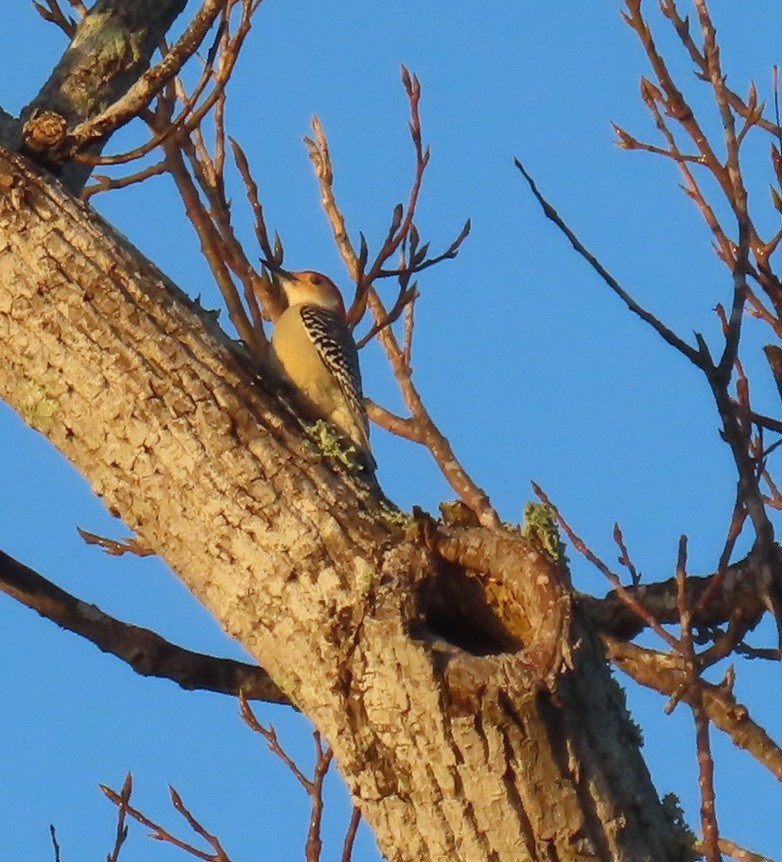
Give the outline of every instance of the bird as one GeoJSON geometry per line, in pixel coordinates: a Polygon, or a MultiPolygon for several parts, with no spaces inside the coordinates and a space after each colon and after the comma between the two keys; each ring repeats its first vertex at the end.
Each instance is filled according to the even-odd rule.
{"type": "Polygon", "coordinates": [[[351,442],[360,465],[372,475],[377,465],[370,449],[368,419],[364,403],[358,350],[349,327],[341,293],[332,280],[322,273],[307,270],[292,272],[274,266],[271,276],[286,298],[288,306],[276,320],[271,339],[269,358],[272,369],[295,388],[297,402],[305,413],[328,422],[351,442]]]}

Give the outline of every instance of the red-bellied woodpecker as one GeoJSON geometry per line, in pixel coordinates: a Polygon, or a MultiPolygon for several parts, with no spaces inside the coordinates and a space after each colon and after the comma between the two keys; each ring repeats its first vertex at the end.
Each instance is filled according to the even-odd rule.
{"type": "Polygon", "coordinates": [[[287,298],[288,306],[277,320],[272,335],[270,357],[273,368],[296,388],[302,408],[313,417],[325,419],[351,441],[362,464],[372,472],[376,464],[370,450],[368,421],[364,405],[357,347],[348,326],[342,297],[336,285],[326,276],[312,271],[291,272],[275,269],[273,277],[287,298]]]}

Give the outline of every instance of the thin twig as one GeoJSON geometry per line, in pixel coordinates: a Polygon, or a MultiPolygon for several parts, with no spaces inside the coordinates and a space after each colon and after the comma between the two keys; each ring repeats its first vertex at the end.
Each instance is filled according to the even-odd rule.
{"type": "Polygon", "coordinates": [[[680,644],[687,670],[687,684],[696,731],[696,741],[701,799],[700,809],[704,851],[707,862],[721,862],[718,842],[719,836],[716,815],[713,771],[714,767],[709,738],[709,720],[704,705],[698,658],[695,651],[692,634],[692,612],[686,597],[687,537],[681,535],[676,569],[677,599],[681,632],[680,644]]]}
{"type": "Polygon", "coordinates": [[[525,179],[547,218],[553,222],[567,238],[575,250],[600,276],[610,289],[616,293],[629,309],[647,323],[669,344],[680,352],[696,366],[702,369],[705,360],[700,351],[690,346],[652,314],[638,304],[583,244],[539,190],[537,185],[520,160],[514,159],[515,165],[525,179]]]}
{"type": "Polygon", "coordinates": [[[549,507],[576,550],[592,563],[598,570],[602,572],[612,585],[617,594],[628,607],[632,609],[637,616],[672,648],[678,652],[681,648],[679,641],[667,632],[631,591],[627,590],[622,584],[617,574],[610,569],[585,543],[573,530],[557,508],[537,483],[531,482],[533,491],[544,504],[549,507]]]}
{"type": "Polygon", "coordinates": [[[355,839],[361,819],[361,810],[356,806],[354,806],[351,813],[351,817],[346,832],[340,862],[351,862],[355,839]]]}
{"type": "Polygon", "coordinates": [[[272,726],[266,727],[259,721],[253,712],[243,692],[239,692],[240,713],[242,718],[249,727],[264,738],[270,751],[280,758],[308,794],[312,792],[312,781],[305,775],[294,761],[281,746],[275,730],[272,726]]]}
{"type": "Polygon", "coordinates": [[[736,542],[741,532],[747,516],[747,511],[740,498],[738,492],[737,494],[723,547],[718,563],[717,569],[707,589],[694,606],[692,614],[697,615],[703,607],[707,605],[711,598],[719,589],[723,583],[736,542]]]}
{"type": "Polygon", "coordinates": [[[52,842],[54,854],[54,862],[61,862],[60,850],[60,846],[57,840],[56,831],[54,824],[50,824],[49,829],[50,833],[50,837],[52,842]]]}
{"type": "Polygon", "coordinates": [[[92,533],[77,526],[77,531],[85,544],[98,546],[111,556],[122,556],[127,553],[140,557],[144,557],[154,555],[155,551],[143,545],[137,537],[127,537],[121,540],[115,540],[92,533]]]}
{"type": "Polygon", "coordinates": [[[621,529],[618,523],[614,523],[613,538],[618,547],[620,552],[619,561],[628,571],[630,575],[632,585],[637,587],[640,583],[641,577],[632,560],[627,549],[621,529]]]}
{"type": "Polygon", "coordinates": [[[82,199],[86,201],[96,194],[102,192],[124,188],[139,183],[166,172],[166,161],[162,160],[130,174],[120,177],[111,177],[100,174],[92,174],[92,182],[85,187],[81,194],[82,199]]]}
{"type": "Polygon", "coordinates": [[[305,845],[305,859],[309,862],[319,862],[322,848],[321,824],[324,805],[323,791],[324,781],[333,759],[333,754],[330,748],[324,747],[321,736],[317,730],[313,733],[316,758],[312,778],[307,777],[296,763],[288,754],[281,745],[274,728],[265,726],[257,719],[244,696],[240,693],[239,699],[241,716],[247,725],[264,738],[270,751],[282,761],[310,797],[311,803],[311,810],[305,845]]]}
{"type": "Polygon", "coordinates": [[[128,772],[118,797],[119,801],[117,805],[117,824],[115,836],[115,842],[111,852],[107,856],[106,862],[118,862],[121,849],[128,836],[128,827],[126,823],[127,806],[129,802],[132,792],[132,774],[128,772]]]}
{"type": "Polygon", "coordinates": [[[124,797],[105,785],[99,785],[102,791],[112,803],[123,809],[130,817],[149,829],[152,838],[172,845],[205,862],[231,862],[220,842],[216,836],[208,832],[183,803],[179,794],[173,787],[169,787],[170,794],[173,806],[187,822],[190,827],[209,844],[213,852],[206,852],[183,840],[178,838],[162,826],[145,815],[139,810],[129,804],[128,798],[124,797]]]}
{"type": "Polygon", "coordinates": [[[61,9],[57,0],[45,0],[46,8],[40,3],[33,0],[32,5],[41,17],[48,22],[54,24],[60,28],[70,40],[72,39],[78,26],[77,22],[65,15],[61,9]]]}
{"type": "Polygon", "coordinates": [[[201,249],[210,267],[228,308],[229,315],[239,335],[256,355],[262,355],[266,348],[259,334],[248,317],[230,274],[226,261],[225,246],[207,210],[200,199],[195,184],[186,167],[181,149],[168,140],[164,145],[168,169],[174,179],[185,206],[186,213],[201,240],[201,249]]]}
{"type": "Polygon", "coordinates": [[[313,734],[316,753],[316,762],[309,792],[311,799],[311,813],[305,845],[305,857],[308,862],[320,862],[322,845],[321,830],[322,814],[324,805],[323,792],[323,783],[333,757],[332,749],[323,747],[319,732],[316,730],[313,734]]]}
{"type": "MultiPolygon", "coordinates": [[[[674,135],[670,128],[666,117],[659,108],[659,104],[663,104],[667,112],[668,108],[659,89],[646,79],[642,79],[641,96],[652,116],[658,130],[666,140],[670,157],[677,165],[684,180],[683,191],[696,205],[713,236],[718,257],[728,265],[732,266],[734,259],[733,245],[719,221],[714,209],[710,206],[685,157],[679,148],[674,135]]],[[[708,159],[703,155],[699,155],[699,163],[708,166],[708,159]]]]}

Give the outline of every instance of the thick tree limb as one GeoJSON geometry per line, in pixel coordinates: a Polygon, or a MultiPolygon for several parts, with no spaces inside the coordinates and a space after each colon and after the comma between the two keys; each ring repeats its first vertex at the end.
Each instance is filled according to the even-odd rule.
{"type": "MultiPolygon", "coordinates": [[[[524,651],[510,644],[500,653],[472,654],[458,644],[436,651],[422,605],[421,588],[448,567],[459,576],[460,564],[443,562],[416,542],[404,539],[399,513],[389,512],[356,475],[327,460],[306,438],[297,419],[210,319],[86,207],[31,171],[23,160],[0,153],[0,394],[72,461],[144,545],[155,549],[232,635],[251,653],[329,741],[345,778],[387,857],[402,862],[450,859],[664,859],[678,836],[657,799],[599,644],[579,619],[574,624],[570,646],[573,668],[555,679],[555,697],[523,685],[524,651]],[[450,698],[444,671],[455,659],[470,659],[489,685],[477,685],[462,702],[450,698]]],[[[518,577],[534,585],[541,574],[532,555],[518,577]]]]}
{"type": "Polygon", "coordinates": [[[193,55],[226,5],[226,0],[203,0],[202,7],[194,16],[183,34],[171,47],[158,64],[145,70],[113,103],[95,115],[86,118],[74,128],[70,129],[64,143],[64,155],[72,156],[79,152],[85,145],[102,140],[139,114],[179,71],[186,60],[193,55]]]}
{"type": "MultiPolygon", "coordinates": [[[[782,552],[777,548],[776,565],[771,573],[767,567],[758,565],[756,558],[751,556],[728,567],[722,580],[712,588],[715,575],[703,576],[689,576],[686,581],[686,597],[690,606],[696,609],[693,616],[693,625],[705,627],[731,622],[744,624],[749,628],[754,627],[764,613],[774,607],[771,599],[776,589],[775,584],[782,571],[782,552]],[[708,599],[702,606],[700,601],[704,595],[708,599]]],[[[611,591],[602,600],[586,594],[579,595],[578,602],[599,630],[619,640],[629,640],[645,629],[645,624],[615,591],[611,591]]],[[[676,581],[672,578],[665,581],[625,587],[661,624],[678,624],[676,581]]]]}
{"type": "MultiPolygon", "coordinates": [[[[704,708],[711,722],[721,730],[730,735],[735,745],[748,751],[780,780],[782,780],[782,748],[769,737],[763,729],[751,719],[747,708],[736,700],[729,685],[713,685],[701,680],[704,708]]],[[[687,671],[675,656],[662,654],[633,644],[622,643],[606,636],[607,653],[610,659],[636,681],[659,692],[689,703],[692,695],[687,685],[687,671]]]]}
{"type": "Polygon", "coordinates": [[[105,652],[115,656],[128,664],[140,675],[168,678],[187,690],[197,689],[236,695],[243,691],[246,698],[288,704],[289,700],[263,669],[256,665],[225,658],[219,658],[190,651],[169,642],[150,630],[118,620],[106,614],[94,605],[83,602],[49,581],[30,568],[0,550],[0,590],[64,628],[88,639],[105,652]]]}
{"type": "MultiPolygon", "coordinates": [[[[162,42],[168,29],[186,5],[186,0],[98,0],[80,24],[73,40],[36,98],[24,110],[13,136],[6,123],[5,145],[18,150],[23,144],[22,124],[34,121],[24,136],[25,145],[46,160],[49,153],[63,143],[67,130],[80,126],[83,132],[86,124],[126,94],[129,89],[148,69],[152,55],[162,42]],[[60,117],[64,123],[58,131],[48,118],[60,117]]],[[[79,191],[93,168],[89,164],[70,162],[59,169],[61,180],[74,192],[79,191]]],[[[103,144],[99,139],[90,152],[98,153],[103,144]]],[[[83,144],[90,138],[82,133],[78,141],[83,144]]],[[[114,131],[107,127],[98,133],[114,131]]],[[[178,57],[181,66],[184,54],[178,57]]]]}

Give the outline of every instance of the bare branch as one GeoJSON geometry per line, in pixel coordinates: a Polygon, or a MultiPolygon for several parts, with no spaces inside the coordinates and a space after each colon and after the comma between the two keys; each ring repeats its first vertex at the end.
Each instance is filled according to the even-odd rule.
{"type": "MultiPolygon", "coordinates": [[[[747,206],[747,193],[743,181],[739,160],[740,141],[736,133],[734,116],[728,102],[715,31],[705,0],[694,0],[704,37],[704,55],[709,80],[712,86],[722,121],[727,157],[725,168],[727,173],[727,187],[726,196],[732,207],[738,223],[739,240],[733,269],[734,285],[734,296],[723,355],[718,366],[718,373],[728,379],[737,356],[746,291],[746,281],[749,264],[749,249],[753,231],[750,224],[747,206]]],[[[716,840],[713,852],[717,853],[716,840]]]]}
{"type": "MultiPolygon", "coordinates": [[[[191,94],[182,99],[183,106],[178,117],[169,116],[165,123],[154,122],[158,119],[157,111],[148,116],[150,127],[162,126],[149,140],[132,149],[110,155],[98,154],[94,155],[77,154],[76,158],[83,163],[95,165],[110,166],[129,163],[141,158],[163,143],[170,136],[177,133],[186,133],[194,128],[204,115],[204,110],[196,120],[195,125],[188,122],[192,116],[199,98],[213,76],[213,67],[211,63],[206,64],[191,94]]],[[[216,99],[223,90],[218,84],[211,95],[216,99]]],[[[215,39],[216,46],[224,33],[220,27],[215,39]]],[[[145,109],[140,109],[136,115],[143,117],[148,114],[145,109]]],[[[207,100],[208,110],[214,103],[207,100]]],[[[226,0],[230,5],[234,0],[226,0]]],[[[160,100],[162,94],[156,94],[160,100]]]]}
{"type": "MultiPolygon", "coordinates": [[[[641,96],[652,116],[657,128],[666,140],[668,147],[667,155],[676,163],[684,179],[683,191],[696,205],[714,238],[716,252],[721,260],[729,266],[733,266],[734,258],[733,245],[719,221],[714,210],[709,204],[689,166],[690,159],[682,153],[665,117],[658,106],[664,101],[659,89],[645,79],[641,81],[641,96]]],[[[703,165],[707,165],[707,158],[702,154],[692,159],[703,165]]]]}
{"type": "Polygon", "coordinates": [[[338,207],[333,189],[334,175],[329,151],[328,142],[318,117],[314,115],[312,119],[314,140],[305,136],[304,141],[318,181],[321,192],[321,204],[330,222],[337,247],[352,280],[358,284],[362,275],[359,259],[349,238],[344,217],[338,207]]]}
{"type": "MultiPolygon", "coordinates": [[[[696,745],[699,770],[700,810],[704,849],[707,862],[722,862],[718,845],[719,833],[716,815],[714,783],[714,767],[709,736],[709,720],[705,709],[702,682],[692,636],[692,613],[686,594],[687,538],[683,535],[680,539],[676,571],[677,601],[681,635],[680,639],[690,703],[696,730],[696,745]]],[[[674,692],[672,699],[678,700],[685,691],[674,692]]]]}
{"type": "MultiPolygon", "coordinates": [[[[234,139],[229,137],[235,162],[244,183],[247,196],[254,215],[256,236],[265,260],[269,261],[278,267],[283,263],[282,255],[278,255],[269,239],[262,206],[258,193],[258,188],[252,176],[247,159],[240,145],[234,139]]],[[[268,316],[275,320],[283,310],[283,305],[277,291],[273,289],[272,279],[262,276],[257,282],[254,292],[268,316]]]]}
{"type": "Polygon", "coordinates": [[[127,807],[132,791],[132,774],[128,772],[118,797],[117,809],[117,826],[115,836],[115,842],[111,852],[107,856],[106,862],[118,862],[119,857],[122,847],[128,836],[128,827],[126,823],[127,807]]]}
{"type": "Polygon", "coordinates": [[[84,188],[81,195],[83,200],[88,201],[93,195],[101,192],[125,188],[163,173],[167,170],[165,161],[159,161],[140,170],[121,177],[111,177],[100,174],[93,174],[93,182],[84,188]]]}
{"type": "Polygon", "coordinates": [[[620,555],[618,559],[621,565],[625,567],[630,575],[632,584],[635,588],[640,584],[641,576],[634,565],[627,549],[621,529],[618,523],[614,523],[613,538],[619,549],[620,555]]]}
{"type": "Polygon", "coordinates": [[[257,719],[250,706],[244,691],[240,690],[238,694],[241,716],[250,729],[259,734],[265,739],[269,750],[283,762],[308,794],[312,792],[312,780],[306,777],[296,763],[281,746],[275,730],[272,726],[266,727],[257,719]]]}
{"type": "Polygon", "coordinates": [[[175,844],[202,858],[212,860],[216,862],[230,862],[217,837],[207,831],[203,825],[199,822],[185,805],[176,789],[170,785],[169,791],[174,808],[184,817],[190,827],[214,849],[214,854],[210,855],[206,854],[194,853],[192,848],[185,846],[179,842],[168,840],[175,844]]]}
{"type": "MultiPolygon", "coordinates": [[[[768,857],[752,852],[725,838],[719,838],[719,849],[724,853],[729,855],[737,862],[775,862],[768,857]]],[[[698,852],[704,852],[700,843],[694,848],[698,852]]]]}
{"type": "Polygon", "coordinates": [[[159,63],[146,71],[139,78],[122,97],[96,116],[81,123],[69,132],[59,150],[62,158],[69,158],[93,142],[105,138],[140,113],[178,72],[186,60],[190,58],[206,36],[228,0],[205,0],[182,35],[159,63]]]}
{"type": "Polygon", "coordinates": [[[231,659],[222,659],[193,652],[168,642],[152,631],[110,617],[95,606],[84,603],[50,582],[34,571],[0,551],[0,590],[64,628],[92,641],[104,652],[110,653],[128,664],[140,675],[168,678],[187,690],[205,690],[234,695],[241,691],[249,698],[278,703],[289,703],[288,698],[261,668],[231,659]]]}
{"type": "Polygon", "coordinates": [[[308,862],[319,862],[322,848],[321,830],[322,814],[324,805],[323,792],[323,783],[333,758],[331,749],[323,746],[321,736],[316,729],[313,734],[316,759],[312,778],[308,778],[281,745],[274,728],[265,726],[257,719],[243,694],[239,693],[240,714],[247,725],[264,738],[270,751],[284,763],[311,799],[311,812],[305,845],[305,857],[308,862]]]}
{"type": "MultiPolygon", "coordinates": [[[[725,568],[724,577],[718,580],[716,573],[708,576],[688,576],[686,583],[686,598],[693,611],[693,626],[698,627],[712,627],[730,621],[752,629],[768,609],[767,597],[774,588],[768,571],[760,565],[756,556],[750,556],[725,568]]],[[[615,590],[600,599],[580,593],[578,600],[598,630],[618,639],[628,640],[636,636],[647,624],[615,590]]],[[[675,578],[637,586],[627,586],[623,588],[661,624],[673,624],[678,622],[675,578]]],[[[775,579],[781,570],[778,557],[773,570],[775,579]]]]}
{"type": "Polygon", "coordinates": [[[311,806],[311,813],[305,848],[305,857],[308,862],[320,862],[322,844],[321,833],[322,814],[324,805],[323,792],[323,783],[331,763],[333,755],[331,749],[323,747],[320,735],[317,730],[313,732],[316,754],[316,762],[310,788],[311,806]]]}
{"type": "Polygon", "coordinates": [[[420,434],[415,420],[399,416],[368,398],[365,398],[365,404],[369,418],[375,423],[389,432],[412,442],[421,443],[420,434]]]}
{"type": "Polygon", "coordinates": [[[411,75],[403,64],[401,71],[403,84],[410,104],[410,118],[409,127],[416,157],[415,173],[406,208],[397,205],[387,237],[368,271],[362,273],[356,284],[356,292],[348,314],[349,320],[353,326],[362,318],[367,303],[368,293],[374,281],[380,276],[384,263],[392,257],[414,229],[414,218],[423,179],[430,156],[429,148],[423,146],[419,105],[421,96],[421,85],[416,75],[411,75]]]}
{"type": "Polygon", "coordinates": [[[61,862],[60,851],[60,846],[57,840],[56,833],[56,829],[54,825],[50,824],[49,830],[54,852],[54,862],[61,862]]]}
{"type": "MultiPolygon", "coordinates": [[[[729,735],[736,746],[749,752],[759,763],[767,768],[778,780],[782,780],[782,748],[757,724],[751,718],[748,708],[736,700],[729,684],[713,685],[701,680],[704,708],[711,722],[719,729],[729,735]]],[[[678,656],[662,653],[632,644],[622,642],[608,636],[602,636],[608,657],[620,668],[639,683],[668,696],[678,694],[682,700],[688,703],[691,696],[687,681],[686,672],[678,656]]]]}
{"type": "MultiPolygon", "coordinates": [[[[652,629],[674,650],[678,652],[680,648],[680,644],[678,640],[664,630],[656,618],[639,599],[632,589],[624,587],[617,576],[586,544],[574,531],[545,493],[534,481],[532,487],[534,492],[543,503],[551,509],[560,525],[577,551],[587,558],[597,569],[603,573],[613,586],[617,595],[636,616],[652,629]]],[[[643,588],[639,588],[638,595],[643,588]]]]}
{"type": "Polygon", "coordinates": [[[661,93],[667,113],[673,117],[694,143],[703,158],[704,162],[727,194],[729,189],[727,172],[712,148],[709,137],[705,134],[697,121],[691,108],[675,83],[661,54],[658,49],[651,31],[641,12],[641,0],[625,0],[625,5],[628,10],[623,16],[626,22],[637,34],[648,57],[661,88],[661,93]]]}
{"type": "Polygon", "coordinates": [[[699,351],[687,344],[650,312],[640,306],[621,286],[616,280],[586,248],[538,189],[537,185],[522,163],[518,159],[514,159],[515,165],[525,179],[547,218],[553,222],[567,238],[577,253],[582,256],[609,287],[624,302],[628,309],[650,325],[661,337],[698,367],[703,368],[706,360],[699,351]]]}
{"type": "Polygon", "coordinates": [[[164,145],[167,166],[176,183],[185,206],[186,212],[201,241],[201,249],[210,267],[228,308],[229,315],[241,338],[256,355],[263,355],[265,351],[265,344],[249,319],[232,279],[226,261],[227,256],[225,246],[206,208],[200,198],[194,182],[185,165],[181,149],[168,140],[164,145]]]}
{"type": "MultiPolygon", "coordinates": [[[[671,20],[678,35],[698,69],[698,73],[704,80],[707,76],[707,63],[703,52],[699,50],[691,36],[688,20],[679,15],[674,0],[661,0],[660,7],[664,15],[671,20]]],[[[766,131],[778,137],[782,135],[782,126],[780,126],[778,112],[775,123],[762,117],[762,105],[760,111],[756,108],[751,106],[723,83],[724,90],[728,104],[736,113],[747,121],[751,121],[766,131]]]]}
{"type": "Polygon", "coordinates": [[[32,5],[41,17],[48,22],[54,24],[60,28],[69,39],[73,38],[77,28],[77,22],[73,19],[65,15],[59,5],[58,0],[45,0],[47,6],[33,0],[32,5]]]}
{"type": "MultiPolygon", "coordinates": [[[[412,379],[412,371],[407,362],[408,351],[400,345],[389,324],[389,315],[375,287],[367,280],[366,292],[362,286],[359,305],[367,301],[373,316],[378,338],[388,358],[410,416],[410,420],[403,420],[388,412],[382,413],[379,408],[374,410],[382,425],[401,428],[404,438],[418,441],[428,449],[446,479],[457,494],[478,516],[484,526],[499,526],[500,521],[485,492],[470,477],[456,458],[448,440],[431,418],[412,379]]],[[[313,123],[315,140],[305,139],[321,190],[321,203],[329,219],[336,244],[351,276],[361,286],[364,253],[357,255],[348,237],[345,220],[337,204],[333,189],[334,175],[326,137],[316,117],[313,123]]],[[[404,238],[399,234],[404,223],[409,234],[415,230],[411,217],[408,223],[400,204],[395,211],[384,248],[395,251],[404,238]]],[[[425,167],[424,151],[420,148],[420,125],[411,119],[411,131],[420,157],[419,172],[425,167]]],[[[421,182],[416,181],[410,196],[410,205],[414,208],[421,182]]],[[[397,300],[400,312],[405,307],[407,299],[397,300]]],[[[413,116],[417,110],[417,100],[411,97],[413,116]]],[[[460,237],[466,236],[470,224],[464,228],[460,237]]],[[[379,253],[376,263],[383,256],[379,253]]]]}
{"type": "Polygon", "coordinates": [[[173,806],[193,830],[209,844],[213,852],[202,851],[191,844],[175,836],[168,830],[149,818],[129,803],[130,787],[126,778],[122,793],[118,793],[107,786],[99,785],[102,792],[123,812],[150,830],[152,838],[172,845],[205,862],[231,862],[217,837],[208,832],[183,803],[180,796],[173,787],[169,787],[173,806]]]}
{"type": "Polygon", "coordinates": [[[122,540],[115,540],[95,534],[77,527],[77,531],[86,544],[99,546],[108,554],[112,556],[121,556],[127,553],[140,557],[150,556],[156,554],[153,550],[141,545],[139,541],[136,537],[128,537],[122,540]]]}
{"type": "Polygon", "coordinates": [[[354,844],[356,835],[361,818],[361,812],[359,808],[354,806],[351,813],[351,816],[344,840],[342,854],[340,858],[340,862],[351,862],[354,844]]]}

